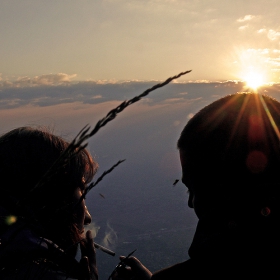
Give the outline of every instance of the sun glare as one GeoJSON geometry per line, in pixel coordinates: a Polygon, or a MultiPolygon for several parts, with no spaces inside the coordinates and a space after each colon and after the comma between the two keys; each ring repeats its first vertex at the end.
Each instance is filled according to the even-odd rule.
{"type": "Polygon", "coordinates": [[[234,60],[234,67],[231,69],[234,69],[236,78],[244,82],[244,90],[246,91],[248,90],[257,92],[263,86],[270,84],[273,80],[271,65],[269,62],[270,60],[269,58],[270,54],[269,50],[265,49],[257,49],[251,48],[235,47],[234,56],[233,54],[234,60]]]}
{"type": "Polygon", "coordinates": [[[247,87],[252,88],[250,89],[256,90],[265,83],[264,79],[264,75],[258,72],[251,71],[246,75],[245,75],[244,79],[246,83],[247,87]]]}

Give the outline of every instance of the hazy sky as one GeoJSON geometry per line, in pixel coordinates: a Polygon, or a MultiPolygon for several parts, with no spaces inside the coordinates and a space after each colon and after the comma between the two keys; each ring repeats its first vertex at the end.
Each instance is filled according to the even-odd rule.
{"type": "Polygon", "coordinates": [[[279,82],[280,58],[280,33],[279,18],[280,10],[279,1],[273,0],[146,0],[68,0],[0,0],[0,36],[1,40],[0,57],[0,78],[3,82],[19,78],[32,79],[46,75],[56,75],[60,73],[69,79],[75,80],[162,80],[181,71],[192,69],[192,74],[184,78],[188,80],[214,80],[243,79],[246,72],[259,69],[267,82],[279,82]]]}

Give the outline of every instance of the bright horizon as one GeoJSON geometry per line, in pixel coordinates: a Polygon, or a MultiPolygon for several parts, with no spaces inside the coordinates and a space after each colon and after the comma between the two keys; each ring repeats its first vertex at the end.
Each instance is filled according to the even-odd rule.
{"type": "Polygon", "coordinates": [[[126,0],[37,1],[33,0],[22,1],[8,0],[0,0],[0,33],[1,39],[0,62],[0,81],[1,85],[17,81],[43,80],[47,83],[56,76],[68,81],[100,81],[104,82],[162,80],[183,71],[192,70],[191,74],[181,78],[180,81],[217,81],[234,80],[243,81],[247,79],[262,81],[262,83],[279,83],[280,59],[280,48],[279,5],[275,0],[211,1],[161,0],[130,1],[126,0]]]}

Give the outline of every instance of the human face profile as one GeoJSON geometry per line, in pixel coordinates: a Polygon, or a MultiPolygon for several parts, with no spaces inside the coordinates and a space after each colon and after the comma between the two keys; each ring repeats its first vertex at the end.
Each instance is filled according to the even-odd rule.
{"type": "Polygon", "coordinates": [[[83,190],[81,188],[77,188],[75,191],[74,196],[74,206],[75,204],[74,211],[74,219],[75,223],[81,234],[84,232],[84,226],[90,224],[92,220],[91,216],[87,208],[85,203],[85,199],[80,200],[83,194],[83,190]]]}

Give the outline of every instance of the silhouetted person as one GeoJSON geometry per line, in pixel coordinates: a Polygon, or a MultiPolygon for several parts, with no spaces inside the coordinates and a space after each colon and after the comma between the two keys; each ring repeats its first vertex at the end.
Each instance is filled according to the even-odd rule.
{"type": "Polygon", "coordinates": [[[98,279],[95,250],[92,237],[90,231],[84,234],[84,225],[91,223],[91,217],[86,207],[84,199],[81,198],[88,184],[92,179],[97,170],[98,166],[86,149],[77,150],[67,155],[59,166],[52,171],[49,175],[45,176],[59,157],[69,146],[68,142],[44,129],[37,129],[29,127],[20,127],[9,132],[0,137],[0,244],[0,279],[65,279],[94,280],[98,279]],[[81,248],[81,260],[77,262],[75,258],[79,243],[81,248]]]}
{"type": "Polygon", "coordinates": [[[113,279],[140,279],[144,280],[187,279],[275,279],[279,278],[280,248],[280,232],[279,228],[280,214],[280,103],[269,96],[251,93],[239,93],[224,97],[205,107],[190,119],[182,131],[177,144],[180,154],[182,170],[182,181],[188,189],[189,193],[188,206],[193,208],[198,218],[197,228],[191,245],[188,251],[190,257],[185,261],[152,273],[135,257],[131,256],[125,262],[131,270],[126,273],[122,271],[113,279]]]}

